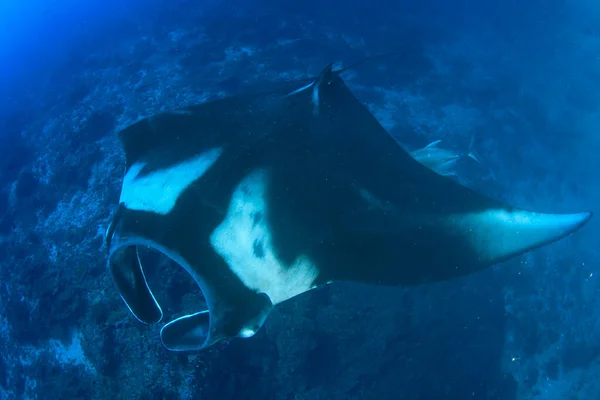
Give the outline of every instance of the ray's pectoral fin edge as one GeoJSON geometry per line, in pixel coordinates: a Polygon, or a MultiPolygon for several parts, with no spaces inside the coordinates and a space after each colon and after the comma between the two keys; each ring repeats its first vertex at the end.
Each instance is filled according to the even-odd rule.
{"type": "Polygon", "coordinates": [[[117,249],[110,257],[109,266],[110,272],[121,296],[128,307],[137,319],[144,323],[151,324],[158,323],[162,318],[162,311],[149,288],[146,281],[136,246],[128,246],[117,249]]]}

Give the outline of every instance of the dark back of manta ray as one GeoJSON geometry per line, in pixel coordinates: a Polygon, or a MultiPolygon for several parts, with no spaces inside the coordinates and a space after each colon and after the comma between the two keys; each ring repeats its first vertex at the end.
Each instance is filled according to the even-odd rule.
{"type": "MultiPolygon", "coordinates": [[[[489,210],[498,210],[509,213],[518,210],[475,192],[424,167],[404,151],[380,124],[374,116],[352,93],[340,77],[336,76],[318,89],[318,105],[311,90],[306,90],[286,102],[287,130],[279,130],[270,141],[275,174],[270,189],[271,228],[275,247],[283,261],[292,264],[300,249],[311,249],[309,254],[320,268],[319,281],[351,280],[384,284],[419,284],[447,279],[466,274],[556,240],[577,229],[589,219],[588,214],[550,238],[524,237],[523,245],[515,251],[498,254],[494,260],[481,260],[481,249],[474,248],[466,239],[464,233],[457,232],[452,226],[436,223],[454,215],[478,214],[489,210]],[[365,193],[372,197],[375,201],[365,200],[365,193]]],[[[498,228],[498,236],[503,234],[502,228],[498,228]]]]}
{"type": "MultiPolygon", "coordinates": [[[[126,153],[135,161],[137,154],[161,152],[160,157],[150,157],[151,162],[169,164],[194,156],[198,149],[224,146],[223,159],[206,173],[199,188],[201,201],[224,213],[236,184],[255,168],[268,168],[270,173],[267,198],[273,245],[279,259],[290,266],[300,253],[309,256],[320,269],[319,283],[337,280],[350,280],[389,284],[416,284],[447,279],[468,273],[486,266],[462,237],[446,227],[430,222],[450,215],[473,213],[490,209],[512,210],[512,208],[480,195],[430,170],[411,158],[391,137],[367,108],[353,95],[340,77],[334,75],[332,80],[318,86],[316,102],[314,87],[286,97],[291,90],[304,86],[286,85],[286,89],[240,95],[191,107],[178,113],[157,115],[128,128],[128,138],[121,137],[126,153]],[[167,130],[181,135],[163,135],[167,130]]],[[[148,164],[149,171],[162,166],[148,164]]]]}
{"type": "Polygon", "coordinates": [[[320,281],[351,280],[390,284],[413,284],[449,278],[448,260],[465,265],[477,265],[476,256],[449,232],[435,229],[418,229],[418,215],[439,215],[484,210],[497,203],[434,173],[411,158],[384,129],[373,115],[350,91],[341,78],[337,77],[319,90],[319,105],[313,104],[310,90],[288,101],[288,114],[295,120],[288,125],[294,129],[287,132],[280,131],[273,140],[274,148],[270,150],[280,158],[274,173],[270,205],[274,246],[282,260],[291,265],[300,247],[313,249],[310,255],[321,269],[320,281]],[[369,205],[359,190],[365,190],[379,200],[379,206],[369,205]],[[289,209],[297,210],[293,221],[289,221],[289,209]],[[285,215],[288,219],[285,224],[280,221],[285,215]]]}

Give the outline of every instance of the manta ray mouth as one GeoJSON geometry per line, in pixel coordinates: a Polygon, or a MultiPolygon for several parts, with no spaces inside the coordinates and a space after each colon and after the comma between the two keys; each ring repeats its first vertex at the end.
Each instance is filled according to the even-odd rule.
{"type": "Polygon", "coordinates": [[[122,240],[113,240],[109,258],[109,270],[123,300],[133,315],[144,324],[157,324],[163,319],[163,311],[148,284],[140,254],[140,248],[144,247],[165,256],[188,272],[200,289],[208,309],[178,317],[161,327],[161,341],[169,351],[189,351],[200,350],[226,338],[235,337],[247,338],[253,336],[264,323],[272,307],[271,302],[267,295],[260,294],[247,299],[248,315],[238,314],[232,317],[226,308],[215,298],[214,291],[188,264],[183,258],[174,252],[144,238],[133,238],[122,240]]]}
{"type": "Polygon", "coordinates": [[[109,256],[109,270],[120,294],[123,300],[134,316],[141,322],[148,324],[159,323],[162,319],[163,315],[162,310],[148,286],[137,248],[134,244],[123,244],[125,245],[113,247],[109,256]]]}
{"type": "MultiPolygon", "coordinates": [[[[120,294],[123,300],[133,315],[142,323],[151,324],[159,323],[163,317],[163,311],[148,284],[140,252],[140,248],[147,248],[153,253],[160,253],[190,272],[185,266],[185,262],[178,256],[156,244],[140,238],[116,242],[111,251],[110,256],[109,269],[120,294]]],[[[161,340],[167,349],[176,351],[187,350],[194,350],[212,344],[215,340],[209,342],[210,332],[210,313],[208,309],[202,311],[182,316],[166,324],[161,330],[161,340]]],[[[195,279],[207,304],[210,304],[206,291],[202,289],[202,283],[195,279]]],[[[189,274],[194,278],[193,274],[189,274]]]]}

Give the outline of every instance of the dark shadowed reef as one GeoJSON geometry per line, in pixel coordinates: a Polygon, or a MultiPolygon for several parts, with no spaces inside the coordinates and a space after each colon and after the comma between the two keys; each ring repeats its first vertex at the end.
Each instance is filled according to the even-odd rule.
{"type": "MultiPolygon", "coordinates": [[[[102,238],[117,200],[124,164],[115,133],[141,116],[210,99],[271,82],[315,74],[331,61],[346,65],[368,55],[397,50],[403,55],[360,66],[345,77],[351,88],[400,142],[413,149],[438,139],[457,151],[466,151],[473,134],[484,165],[460,161],[457,179],[486,193],[522,206],[550,211],[596,208],[600,201],[596,172],[599,167],[600,9],[591,2],[540,1],[520,2],[478,1],[316,1],[180,2],[107,2],[103,7],[87,8],[70,1],[36,10],[36,36],[29,35],[15,23],[2,33],[2,65],[0,87],[0,399],[16,399],[487,399],[594,399],[600,397],[600,385],[595,378],[600,367],[600,346],[597,222],[572,238],[492,269],[459,280],[417,288],[385,288],[346,284],[329,286],[280,305],[256,337],[220,345],[200,353],[170,353],[160,346],[157,326],[146,327],[131,317],[108,276],[102,238]]],[[[203,300],[190,278],[168,261],[154,254],[143,254],[152,268],[148,277],[167,313],[193,311],[203,300]]]]}

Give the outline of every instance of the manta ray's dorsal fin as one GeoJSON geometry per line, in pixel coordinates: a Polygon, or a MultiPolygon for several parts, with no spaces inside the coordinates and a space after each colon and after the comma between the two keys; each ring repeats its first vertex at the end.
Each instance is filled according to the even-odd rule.
{"type": "Polygon", "coordinates": [[[317,116],[319,113],[319,102],[320,104],[319,96],[320,88],[325,84],[329,84],[336,75],[335,74],[332,69],[333,67],[333,63],[330,63],[317,77],[308,84],[295,90],[287,95],[289,97],[304,91],[305,90],[312,89],[311,100],[313,108],[313,115],[317,116]]]}

